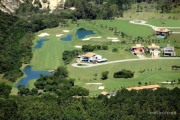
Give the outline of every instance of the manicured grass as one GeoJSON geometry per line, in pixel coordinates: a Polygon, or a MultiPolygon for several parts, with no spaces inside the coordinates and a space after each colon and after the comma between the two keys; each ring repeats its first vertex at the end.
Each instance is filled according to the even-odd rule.
{"type": "Polygon", "coordinates": [[[180,27],[179,29],[171,28],[167,28],[173,32],[180,32],[180,27]]]}
{"type": "MultiPolygon", "coordinates": [[[[110,40],[107,39],[107,37],[118,37],[112,34],[114,34],[114,33],[95,25],[93,25],[88,21],[80,20],[79,23],[79,27],[76,26],[78,25],[70,25],[68,28],[62,28],[60,27],[49,29],[44,30],[37,33],[37,35],[38,35],[45,32],[50,34],[50,36],[44,38],[48,38],[49,40],[43,43],[43,44],[42,48],[38,49],[34,49],[33,47],[33,58],[31,62],[31,63],[33,66],[33,70],[45,70],[56,69],[58,66],[63,65],[62,57],[62,53],[66,50],[71,50],[75,49],[74,45],[82,45],[86,44],[97,45],[97,44],[102,45],[105,43],[111,43],[113,44],[112,45],[108,45],[109,49],[108,51],[97,51],[97,53],[104,55],[104,57],[108,58],[110,60],[115,60],[117,59],[116,54],[117,56],[117,53],[113,53],[111,52],[113,47],[118,47],[117,43],[112,43],[110,40]],[[82,41],[80,38],[79,40],[75,34],[77,29],[82,27],[89,30],[93,30],[95,34],[93,35],[86,36],[86,37],[93,36],[100,36],[103,38],[99,39],[94,39],[87,41],[82,41]],[[70,30],[70,32],[73,36],[73,37],[72,41],[61,41],[60,38],[55,36],[57,34],[63,34],[65,35],[61,37],[63,37],[68,34],[63,32],[64,29],[66,30],[70,30]],[[112,53],[112,57],[111,55],[112,53]]],[[[130,53],[126,53],[120,52],[123,53],[118,55],[123,56],[120,58],[135,58],[130,53]]],[[[36,36],[36,38],[34,41],[34,47],[37,43],[37,41],[41,39],[40,37],[36,36]]]]}
{"type": "Polygon", "coordinates": [[[69,50],[73,49],[71,45],[70,46],[70,42],[65,42],[60,40],[59,38],[55,37],[55,35],[50,35],[49,38],[50,40],[46,42],[44,42],[42,48],[34,50],[33,53],[33,58],[31,62],[31,63],[33,66],[33,70],[47,70],[54,69],[63,64],[62,61],[62,52],[65,50],[69,50]]]}
{"type": "MultiPolygon", "coordinates": [[[[175,82],[177,83],[170,85],[172,84],[160,84],[161,87],[165,87],[171,89],[175,88],[176,87],[180,88],[180,84],[177,84],[178,81],[175,82]]],[[[169,82],[170,82],[170,81],[169,80],[169,82]]]]}
{"type": "Polygon", "coordinates": [[[30,89],[35,88],[34,84],[36,81],[36,79],[32,79],[34,80],[30,80],[28,83],[27,87],[30,89]]]}
{"type": "Polygon", "coordinates": [[[105,86],[105,91],[111,91],[119,89],[122,87],[129,87],[138,86],[138,82],[141,82],[143,86],[144,85],[146,81],[147,83],[151,82],[151,84],[154,84],[162,82],[168,80],[170,81],[175,79],[176,81],[180,76],[179,71],[172,71],[171,68],[172,65],[180,65],[180,61],[179,59],[177,60],[162,60],[142,61],[136,61],[119,63],[115,63],[107,65],[100,66],[89,68],[75,68],[70,65],[68,65],[68,69],[70,72],[70,77],[75,78],[76,78],[75,84],[86,88],[90,89],[90,94],[92,95],[99,94],[102,90],[95,89],[99,86],[105,86]],[[126,79],[120,78],[122,79],[117,79],[113,78],[113,73],[123,69],[127,69],[128,70],[135,71],[135,75],[134,78],[126,79]],[[106,80],[101,80],[101,72],[108,70],[109,72],[109,78],[106,80]],[[91,87],[88,87],[90,86],[85,84],[87,83],[104,83],[101,85],[91,85],[91,87]],[[138,73],[138,71],[143,70],[145,69],[147,70],[143,73],[138,73]],[[92,80],[95,78],[94,74],[96,74],[97,72],[97,80],[92,80]],[[159,68],[163,69],[161,71],[155,70],[159,68]]]}
{"type": "Polygon", "coordinates": [[[161,20],[149,20],[148,19],[147,24],[149,24],[159,27],[180,27],[180,20],[176,20],[169,19],[165,20],[164,19],[164,23],[163,25],[161,20]]]}
{"type": "Polygon", "coordinates": [[[127,20],[111,20],[113,21],[109,20],[96,20],[97,24],[107,25],[109,27],[117,28],[117,31],[119,31],[123,32],[128,35],[134,37],[142,36],[140,37],[146,37],[153,34],[154,32],[151,27],[145,26],[137,25],[129,23],[129,21],[127,20]]]}

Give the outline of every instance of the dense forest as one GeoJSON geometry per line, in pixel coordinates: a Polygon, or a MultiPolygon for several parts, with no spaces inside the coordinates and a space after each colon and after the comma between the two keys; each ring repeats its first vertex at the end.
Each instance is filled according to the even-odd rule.
{"type": "Polygon", "coordinates": [[[40,94],[32,94],[24,95],[20,94],[17,96],[9,96],[10,91],[11,87],[2,83],[0,85],[0,119],[3,120],[10,120],[8,119],[15,120],[47,120],[51,119],[56,120],[112,120],[178,120],[180,115],[180,100],[179,102],[180,97],[179,92],[180,94],[180,89],[175,87],[172,91],[166,88],[160,88],[154,91],[150,90],[142,90],[138,92],[134,90],[130,91],[124,89],[117,91],[116,96],[109,98],[105,97],[107,96],[100,95],[97,97],[92,97],[88,98],[84,97],[73,97],[67,94],[67,89],[62,92],[63,93],[58,95],[47,92],[40,94]]]}
{"type": "Polygon", "coordinates": [[[53,17],[56,15],[42,15],[39,17],[29,18],[28,21],[21,18],[4,13],[0,11],[0,17],[1,15],[0,22],[0,49],[0,74],[4,74],[4,77],[9,80],[13,82],[18,78],[23,75],[22,70],[21,72],[20,68],[22,65],[22,63],[30,63],[30,61],[32,57],[32,52],[31,47],[33,44],[32,40],[34,39],[34,32],[37,32],[46,28],[50,28],[58,26],[59,24],[57,17],[53,17]],[[51,17],[55,19],[48,19],[47,21],[48,16],[49,18],[51,17]]]}

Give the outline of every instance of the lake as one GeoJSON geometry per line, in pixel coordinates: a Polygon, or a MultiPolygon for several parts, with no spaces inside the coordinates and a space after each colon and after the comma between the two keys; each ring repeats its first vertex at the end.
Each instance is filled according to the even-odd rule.
{"type": "Polygon", "coordinates": [[[50,39],[45,38],[41,39],[37,41],[37,45],[33,47],[35,48],[38,49],[36,48],[41,48],[44,42],[48,41],[50,39]]]}
{"type": "Polygon", "coordinates": [[[72,39],[72,34],[68,34],[66,37],[62,38],[60,38],[60,40],[65,41],[71,41],[72,39]]]}
{"type": "Polygon", "coordinates": [[[77,34],[78,38],[82,39],[83,38],[87,35],[89,35],[96,34],[91,30],[87,30],[83,28],[78,29],[76,32],[76,36],[77,34]]]}
{"type": "Polygon", "coordinates": [[[42,75],[50,75],[53,73],[46,71],[32,71],[32,67],[33,66],[29,65],[27,66],[23,69],[23,70],[26,75],[27,76],[23,78],[15,85],[16,89],[19,85],[25,85],[26,86],[30,80],[34,79],[38,79],[42,73],[42,75]]]}

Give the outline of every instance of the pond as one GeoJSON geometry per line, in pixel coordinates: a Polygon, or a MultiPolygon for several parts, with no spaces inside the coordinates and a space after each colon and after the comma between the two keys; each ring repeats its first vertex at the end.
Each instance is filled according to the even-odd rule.
{"type": "Polygon", "coordinates": [[[16,89],[19,85],[25,85],[26,86],[30,80],[34,79],[38,79],[42,73],[42,75],[50,75],[53,73],[46,71],[32,71],[32,67],[33,66],[29,65],[27,66],[23,69],[23,70],[26,75],[27,76],[23,78],[15,85],[16,89]]]}
{"type": "Polygon", "coordinates": [[[82,39],[83,38],[87,35],[89,35],[96,34],[91,30],[87,30],[83,28],[81,28],[77,30],[76,33],[78,36],[78,38],[82,39]]]}
{"type": "Polygon", "coordinates": [[[44,38],[42,40],[41,38],[38,42],[37,40],[37,45],[33,47],[36,48],[41,48],[44,42],[48,41],[50,39],[44,38]]]}
{"type": "Polygon", "coordinates": [[[62,38],[60,38],[60,40],[65,41],[71,41],[72,39],[72,34],[68,34],[66,37],[62,38]]]}

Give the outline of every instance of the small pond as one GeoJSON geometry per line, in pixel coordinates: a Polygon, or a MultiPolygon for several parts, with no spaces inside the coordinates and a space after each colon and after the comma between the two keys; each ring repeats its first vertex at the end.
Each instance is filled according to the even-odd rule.
{"type": "Polygon", "coordinates": [[[44,42],[49,40],[50,39],[42,38],[44,39],[39,39],[41,40],[37,41],[37,45],[33,47],[36,48],[41,48],[44,42]]]}
{"type": "Polygon", "coordinates": [[[23,70],[26,75],[27,76],[23,78],[15,85],[16,89],[19,85],[25,85],[26,86],[30,80],[34,79],[38,79],[42,73],[42,75],[51,75],[52,73],[51,72],[43,71],[32,71],[32,67],[33,66],[30,65],[26,66],[23,70]]]}
{"type": "Polygon", "coordinates": [[[60,40],[65,41],[71,41],[72,39],[72,34],[68,34],[66,37],[62,38],[60,38],[60,40]]]}
{"type": "Polygon", "coordinates": [[[83,38],[87,35],[89,35],[96,34],[91,30],[87,30],[83,28],[81,28],[76,31],[76,35],[78,35],[78,38],[82,39],[83,38]]]}

